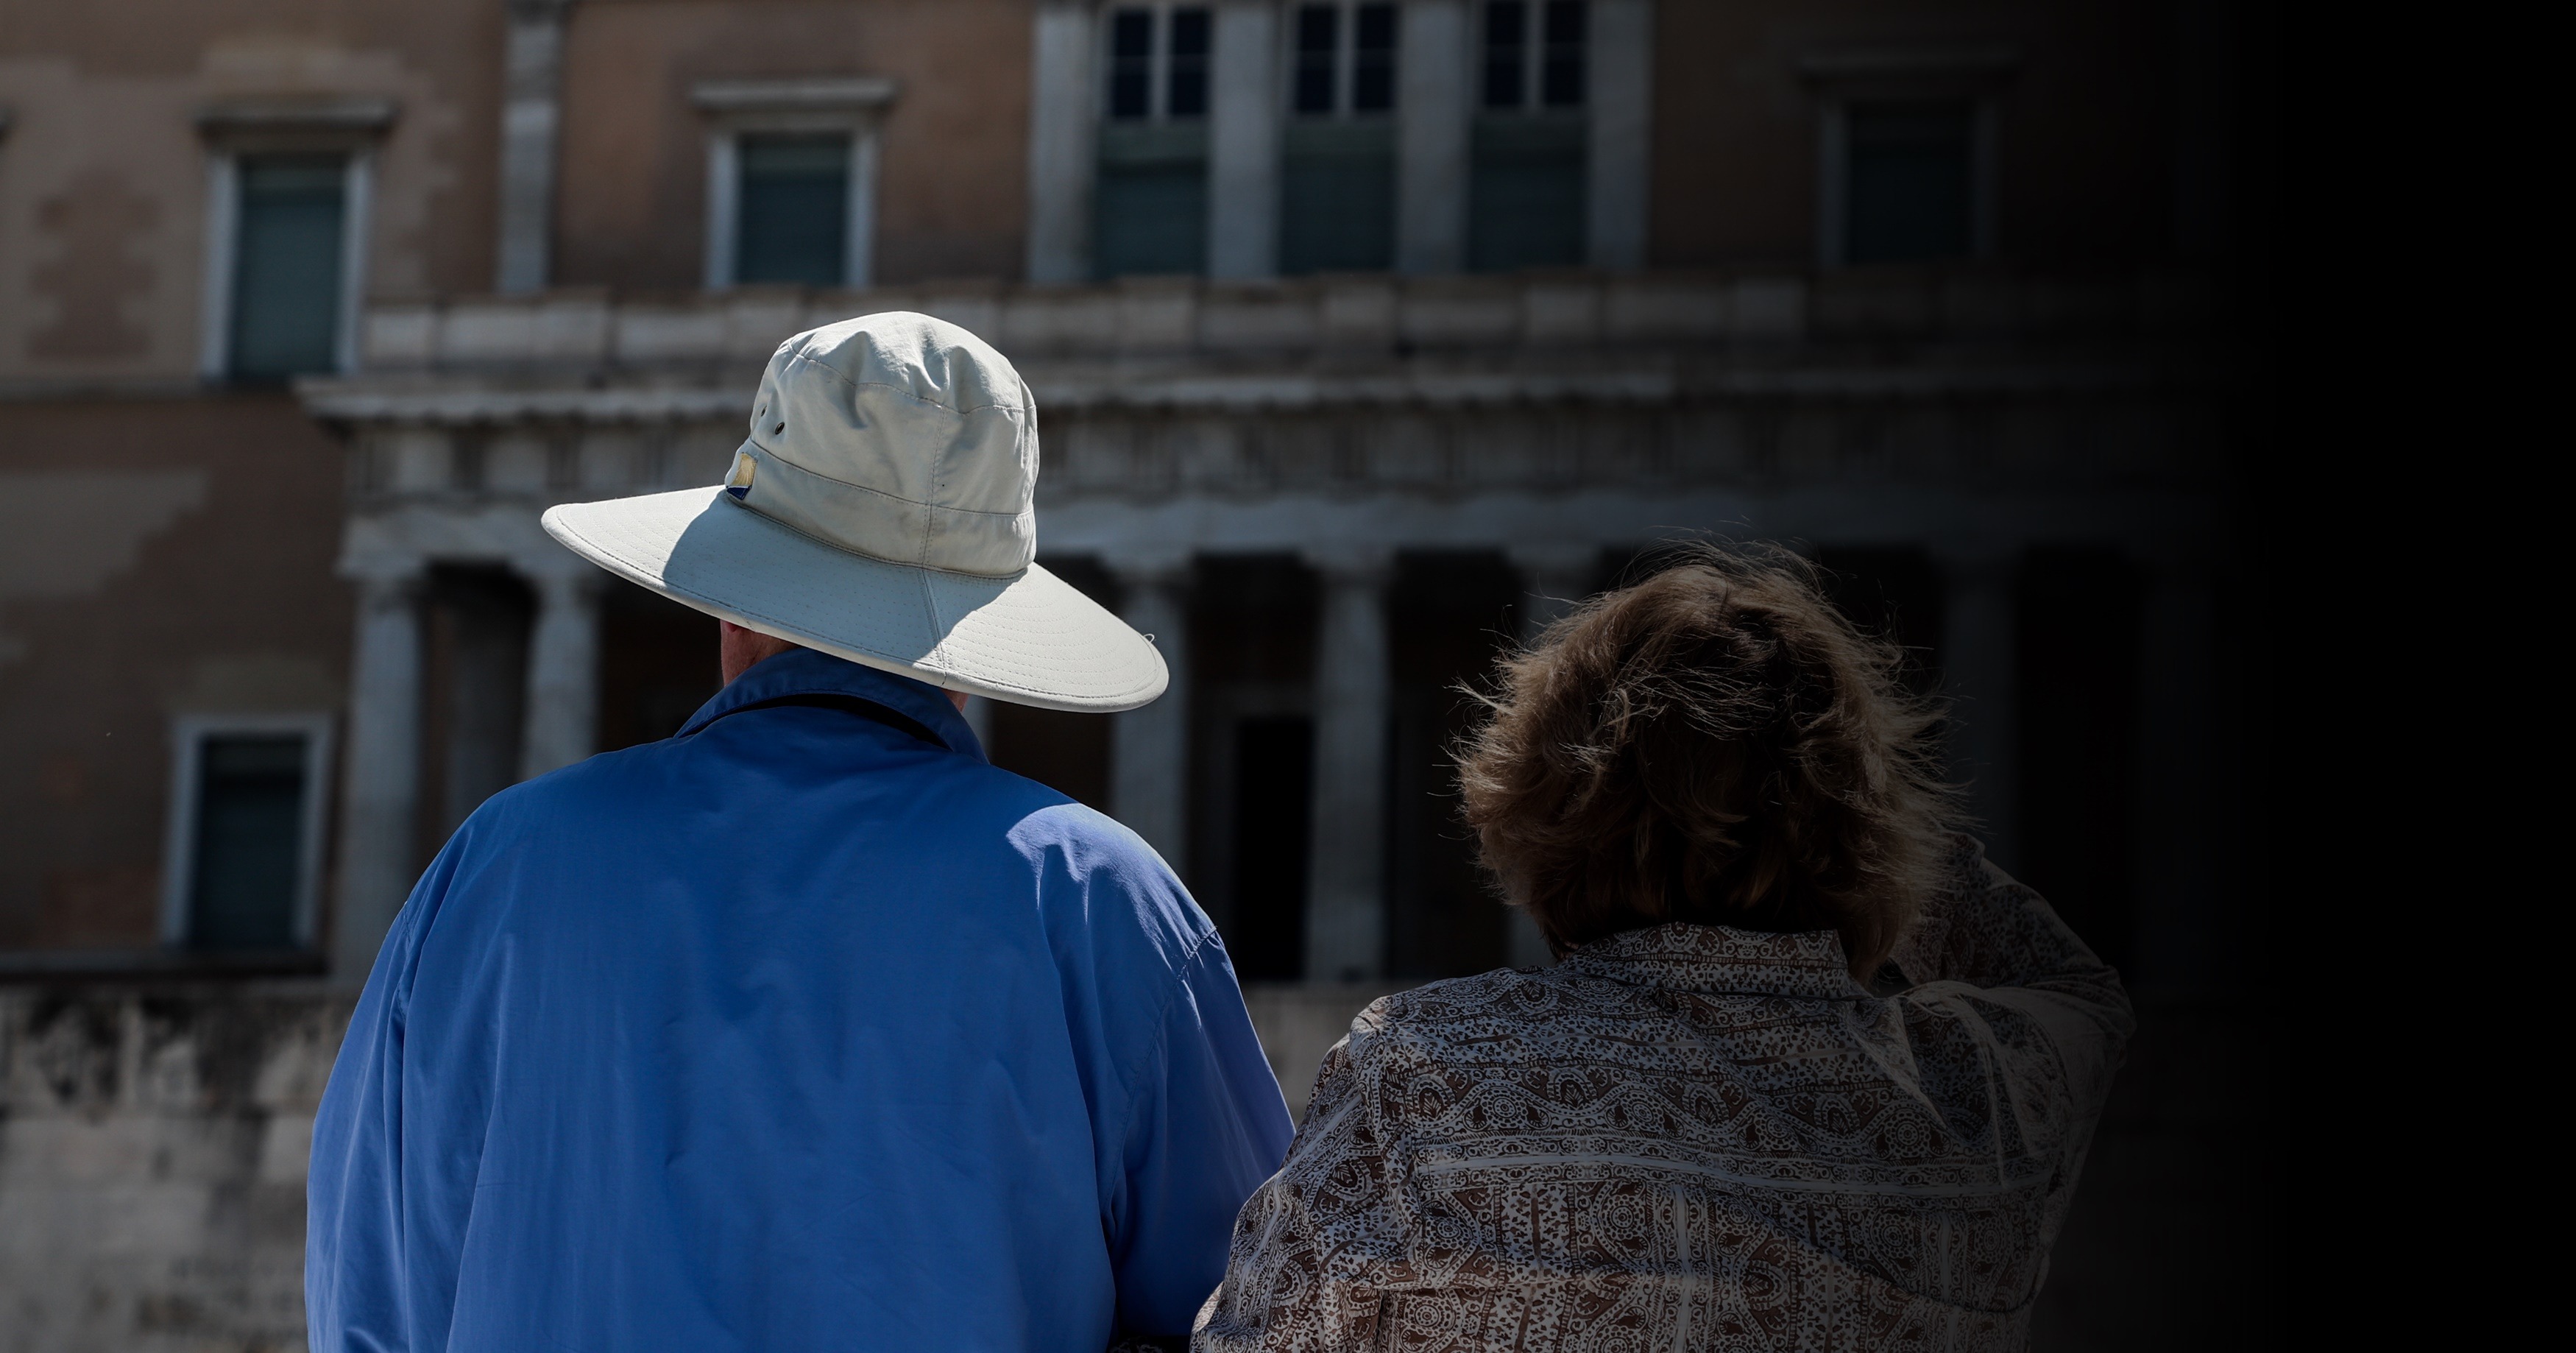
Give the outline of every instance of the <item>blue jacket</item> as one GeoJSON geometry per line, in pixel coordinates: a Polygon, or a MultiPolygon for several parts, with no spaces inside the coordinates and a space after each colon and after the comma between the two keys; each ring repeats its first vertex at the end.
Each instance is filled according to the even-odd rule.
{"type": "Polygon", "coordinates": [[[305,1291],[313,1349],[338,1350],[1102,1350],[1116,1334],[1181,1332],[1221,1277],[1236,1210],[1281,1162],[1292,1128],[1214,928],[1149,846],[1110,819],[988,763],[962,717],[930,686],[801,649],[764,661],[717,695],[673,739],[598,757],[494,796],[457,832],[420,881],[379,953],[315,1124],[305,1291]]]}

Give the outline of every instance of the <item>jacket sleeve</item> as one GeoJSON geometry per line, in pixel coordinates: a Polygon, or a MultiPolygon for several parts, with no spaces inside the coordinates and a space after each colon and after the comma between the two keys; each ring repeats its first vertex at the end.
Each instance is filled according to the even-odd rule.
{"type": "Polygon", "coordinates": [[[309,1347],[316,1353],[389,1352],[414,1348],[408,1286],[402,1171],[405,1045],[412,977],[422,937],[454,874],[453,845],[426,872],[397,917],[378,953],[348,1026],[316,1117],[308,1172],[305,1286],[309,1347]]]}
{"type": "Polygon", "coordinates": [[[1134,1084],[1118,1205],[1113,1210],[1109,1240],[1116,1281],[1119,1331],[1125,1335],[1176,1338],[1185,1334],[1198,1310],[1224,1274],[1227,1244],[1239,1208],[1277,1167],[1293,1133],[1285,1104],[1250,1021],[1222,941],[1209,934],[1186,965],[1162,1019],[1159,1047],[1134,1084]]]}
{"type": "Polygon", "coordinates": [[[1391,1166],[1382,1089],[1390,1059],[1403,1066],[1401,1053],[1389,1058],[1382,1000],[1356,1017],[1350,1034],[1328,1051],[1319,1069],[1306,1117],[1280,1170],[1247,1202],[1235,1227],[1224,1284],[1206,1302],[1192,1336],[1192,1353],[1263,1353],[1267,1350],[1377,1348],[1380,1287],[1403,1266],[1416,1233],[1391,1166]]]}
{"type": "Polygon", "coordinates": [[[1932,898],[1894,952],[1896,964],[1916,987],[1956,985],[1975,988],[2027,1008],[2048,1010],[2053,1034],[2068,1043],[2064,1053],[2114,1059],[2135,1025],[2130,1004],[2117,973],[2093,953],[2036,891],[2018,882],[1986,858],[1979,842],[1960,836],[1949,861],[1946,886],[1932,898]]]}
{"type": "MultiPolygon", "coordinates": [[[[1960,1132],[1988,1141],[1999,1157],[2047,1163],[2072,1181],[2079,1169],[2135,1021],[2119,976],[2083,943],[2039,894],[1985,859],[1980,844],[1962,836],[1951,858],[1947,886],[1930,901],[1893,956],[1913,986],[1895,998],[1925,1095],[1960,1132]]],[[[2062,1218],[2063,1193],[2044,1228],[2051,1233],[2062,1218]]]]}

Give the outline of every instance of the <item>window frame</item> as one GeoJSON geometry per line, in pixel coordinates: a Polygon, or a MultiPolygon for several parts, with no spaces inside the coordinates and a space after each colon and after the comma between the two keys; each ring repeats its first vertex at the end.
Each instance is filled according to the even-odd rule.
{"type": "Polygon", "coordinates": [[[1588,117],[1593,101],[1589,66],[1597,39],[1593,28],[1597,16],[1589,2],[1584,5],[1584,39],[1579,51],[1584,84],[1580,97],[1569,103],[1553,105],[1546,100],[1545,82],[1549,47],[1546,34],[1548,0],[1521,0],[1520,98],[1515,102],[1501,106],[1486,102],[1484,82],[1487,54],[1491,47],[1490,9],[1485,0],[1477,0],[1470,28],[1473,66],[1471,108],[1474,115],[1588,117]]]}
{"type": "Polygon", "coordinates": [[[1987,262],[1998,256],[1998,183],[2000,175],[2000,101],[2018,64],[2018,54],[2010,48],[1980,48],[1856,50],[1813,53],[1800,60],[1801,73],[1817,101],[1816,261],[1821,270],[1840,270],[1856,267],[1936,267],[1987,262]],[[1961,102],[1969,109],[1969,250],[1963,257],[1915,263],[1855,263],[1849,255],[1850,119],[1853,107],[1871,104],[1961,102]]]}
{"type": "Polygon", "coordinates": [[[320,103],[258,101],[212,105],[199,110],[195,121],[206,144],[206,185],[199,327],[199,377],[209,384],[232,384],[232,327],[237,300],[241,198],[240,165],[244,158],[269,155],[329,155],[343,158],[343,191],[339,288],[334,325],[332,372],[346,375],[360,367],[359,332],[365,297],[377,149],[395,120],[395,105],[386,100],[352,99],[320,103]]]}
{"type": "Polygon", "coordinates": [[[317,949],[326,831],[328,827],[336,716],[327,712],[302,712],[191,713],[175,716],[172,723],[171,789],[163,852],[164,870],[158,937],[165,948],[184,950],[191,946],[190,916],[197,852],[204,746],[213,737],[299,735],[305,738],[305,792],[299,825],[297,876],[291,928],[296,953],[317,949]]]}
{"type": "Polygon", "coordinates": [[[1205,124],[1214,121],[1214,71],[1216,0],[1105,0],[1094,10],[1092,105],[1098,126],[1160,126],[1175,123],[1205,124]],[[1202,112],[1176,118],[1169,110],[1174,12],[1184,10],[1202,10],[1208,15],[1210,46],[1206,56],[1207,106],[1202,112]],[[1152,14],[1147,69],[1147,111],[1142,117],[1120,117],[1114,113],[1112,88],[1117,58],[1115,43],[1116,16],[1123,11],[1140,11],[1152,14]]]}
{"type": "Polygon", "coordinates": [[[705,82],[692,89],[692,101],[708,122],[702,286],[714,293],[744,285],[735,276],[740,224],[740,141],[745,136],[836,134],[848,137],[843,265],[842,291],[873,287],[879,142],[884,117],[899,92],[895,81],[873,77],[705,82]]]}
{"type": "Polygon", "coordinates": [[[1402,112],[1403,6],[1400,0],[1290,0],[1281,7],[1279,54],[1279,109],[1283,126],[1291,122],[1342,122],[1384,120],[1392,124],[1402,112]],[[1332,57],[1332,107],[1322,111],[1301,111],[1297,106],[1297,84],[1303,52],[1299,45],[1298,25],[1305,9],[1334,10],[1336,31],[1332,57]],[[1358,108],[1359,42],[1360,10],[1381,3],[1394,13],[1393,42],[1390,46],[1389,101],[1385,108],[1358,108]]]}

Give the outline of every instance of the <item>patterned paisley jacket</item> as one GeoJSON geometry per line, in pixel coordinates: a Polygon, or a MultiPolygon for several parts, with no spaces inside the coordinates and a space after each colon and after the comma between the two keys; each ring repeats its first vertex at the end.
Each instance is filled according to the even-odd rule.
{"type": "Polygon", "coordinates": [[[1679,924],[1626,933],[1581,948],[1557,968],[1437,982],[1372,1004],[1323,1062],[1307,1118],[1282,1169],[1241,1210],[1227,1277],[1199,1315],[1194,1350],[1834,1350],[2018,1348],[2132,1017],[2118,980],[2031,890],[2008,878],[1963,837],[1945,894],[1931,901],[1896,956],[1904,989],[1882,998],[1852,982],[1834,933],[1773,934],[1679,924]]]}

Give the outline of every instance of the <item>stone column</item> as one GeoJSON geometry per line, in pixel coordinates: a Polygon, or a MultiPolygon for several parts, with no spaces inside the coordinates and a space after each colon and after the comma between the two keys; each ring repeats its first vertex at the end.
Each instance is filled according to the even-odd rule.
{"type": "Polygon", "coordinates": [[[1979,831],[1990,857],[2007,870],[2017,867],[2018,747],[2018,632],[2015,581],[2018,551],[2007,547],[1940,551],[1936,556],[1944,575],[1946,616],[1942,641],[1943,690],[1953,702],[1950,756],[1953,775],[1968,785],[1968,805],[1982,823],[1979,831]]]}
{"type": "Polygon", "coordinates": [[[1645,266],[1651,132],[1652,0],[1591,0],[1587,90],[1589,107],[1587,217],[1588,257],[1592,267],[1607,270],[1633,270],[1645,266]]]}
{"type": "Polygon", "coordinates": [[[1044,0],[1035,13],[1033,40],[1027,276],[1032,282],[1061,284],[1085,281],[1091,276],[1092,191],[1096,167],[1096,121],[1102,95],[1097,70],[1093,6],[1086,0],[1044,0]]]}
{"type": "Polygon", "coordinates": [[[1305,970],[1310,981],[1364,981],[1380,976],[1384,966],[1387,769],[1391,692],[1385,592],[1392,572],[1392,554],[1383,550],[1352,550],[1308,559],[1324,578],[1315,691],[1315,755],[1305,970]]]}
{"type": "Polygon", "coordinates": [[[2139,682],[2138,773],[2135,825],[2139,876],[2132,981],[2178,990],[2214,990],[2236,977],[2220,959],[2259,947],[2248,939],[2227,940],[2221,933],[2220,834],[2232,819],[2229,778],[2221,772],[2215,723],[2217,717],[2215,592],[2213,571],[2205,558],[2184,556],[2155,560],[2142,615],[2139,682]]]}
{"type": "Polygon", "coordinates": [[[550,281],[551,209],[555,188],[563,33],[571,0],[508,0],[496,287],[503,294],[543,291],[550,281]]]}
{"type": "Polygon", "coordinates": [[[1214,278],[1266,278],[1276,274],[1279,203],[1281,97],[1277,45],[1277,10],[1265,0],[1249,2],[1220,3],[1215,12],[1210,79],[1208,270],[1214,278]]]}
{"type": "Polygon", "coordinates": [[[538,601],[530,642],[524,705],[520,779],[532,778],[589,757],[595,748],[598,695],[599,601],[606,575],[585,567],[579,571],[551,570],[526,575],[538,601]]]}
{"type": "Polygon", "coordinates": [[[364,982],[384,936],[413,884],[420,781],[422,690],[422,572],[416,567],[359,576],[347,749],[343,770],[338,903],[330,968],[334,982],[353,987],[364,982]]]}
{"type": "MultiPolygon", "coordinates": [[[[1510,549],[1509,558],[1523,579],[1518,628],[1519,643],[1529,647],[1547,627],[1596,591],[1601,569],[1601,552],[1596,546],[1561,544],[1529,544],[1510,549]]],[[[1526,912],[1516,907],[1508,909],[1507,954],[1511,966],[1522,968],[1551,966],[1556,961],[1540,931],[1526,912]]]]}
{"type": "Polygon", "coordinates": [[[1152,637],[1169,670],[1170,682],[1165,694],[1148,706],[1113,716],[1111,803],[1114,816],[1147,840],[1177,870],[1186,857],[1189,697],[1187,590],[1191,560],[1184,554],[1141,559],[1111,559],[1108,565],[1125,590],[1124,620],[1137,631],[1152,637]]]}
{"type": "Polygon", "coordinates": [[[1416,0],[1401,7],[1397,109],[1397,271],[1409,274],[1455,273],[1464,267],[1471,117],[1474,104],[1474,29],[1464,0],[1416,0]]]}

